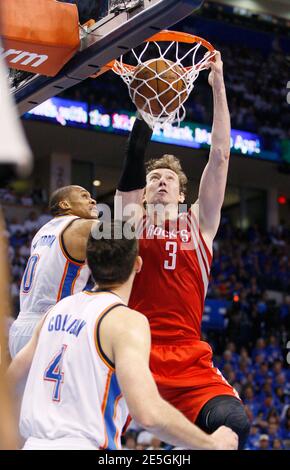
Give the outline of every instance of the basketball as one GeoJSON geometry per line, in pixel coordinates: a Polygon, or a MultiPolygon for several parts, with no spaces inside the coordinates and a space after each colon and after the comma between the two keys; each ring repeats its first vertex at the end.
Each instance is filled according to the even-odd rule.
{"type": "Polygon", "coordinates": [[[184,70],[180,66],[169,60],[159,59],[154,59],[148,61],[141,65],[137,66],[130,86],[132,99],[137,108],[154,116],[165,115],[174,112],[186,100],[187,96],[186,83],[184,77],[184,70]]]}

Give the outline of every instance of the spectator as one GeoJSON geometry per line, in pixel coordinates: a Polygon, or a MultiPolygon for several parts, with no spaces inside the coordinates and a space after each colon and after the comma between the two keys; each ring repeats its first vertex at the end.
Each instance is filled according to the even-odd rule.
{"type": "Polygon", "coordinates": [[[269,423],[268,428],[268,433],[271,444],[273,445],[273,441],[276,439],[280,439],[281,437],[281,433],[279,430],[279,424],[277,423],[269,423]]]}
{"type": "Polygon", "coordinates": [[[160,439],[159,439],[154,436],[153,436],[150,444],[148,448],[147,446],[147,450],[161,450],[163,449],[161,444],[162,444],[160,439]]]}
{"type": "Polygon", "coordinates": [[[259,405],[256,400],[255,398],[255,394],[253,386],[249,384],[246,384],[242,392],[242,398],[245,404],[251,411],[254,417],[258,414],[259,405]]]}
{"type": "Polygon", "coordinates": [[[284,440],[290,440],[290,417],[286,416],[286,418],[282,424],[281,432],[283,441],[284,440]]]}
{"type": "Polygon", "coordinates": [[[21,246],[19,250],[19,254],[23,259],[23,265],[25,265],[25,261],[29,258],[30,254],[30,243],[28,239],[25,244],[21,246]]]}
{"type": "Polygon", "coordinates": [[[269,371],[269,367],[267,362],[262,362],[260,365],[260,366],[255,375],[255,380],[258,386],[261,387],[264,385],[267,378],[271,378],[272,373],[269,371]]]}
{"type": "Polygon", "coordinates": [[[35,211],[31,211],[29,214],[28,219],[25,221],[24,226],[25,230],[29,233],[33,233],[37,231],[40,227],[39,225],[39,221],[37,215],[35,211]]]}
{"type": "Polygon", "coordinates": [[[16,217],[13,217],[8,225],[8,229],[11,235],[13,235],[17,232],[20,233],[24,233],[25,231],[23,226],[16,217]]]}
{"type": "Polygon", "coordinates": [[[41,214],[38,219],[38,224],[39,228],[46,224],[48,221],[52,219],[52,217],[50,213],[48,208],[45,206],[42,210],[41,214]]]}
{"type": "Polygon", "coordinates": [[[256,343],[256,347],[254,348],[252,353],[252,357],[255,362],[260,362],[260,363],[265,360],[266,360],[267,355],[266,348],[266,343],[264,339],[265,338],[259,338],[256,343]],[[259,361],[256,361],[257,356],[259,356],[259,361]]]}
{"type": "Polygon", "coordinates": [[[31,195],[26,194],[21,197],[20,201],[23,206],[33,206],[33,197],[32,199],[31,195]]]}
{"type": "Polygon", "coordinates": [[[152,440],[154,437],[152,434],[147,431],[142,431],[138,434],[137,438],[137,442],[138,450],[144,450],[148,448],[151,444],[152,440]]]}
{"type": "Polygon", "coordinates": [[[6,190],[5,188],[1,195],[1,198],[3,202],[11,204],[15,204],[17,202],[17,198],[15,193],[16,192],[12,190],[7,188],[6,190]]]}
{"type": "Polygon", "coordinates": [[[245,448],[245,450],[255,450],[259,448],[259,441],[261,434],[258,426],[254,425],[252,425],[250,431],[250,432],[245,448]]]}
{"type": "Polygon", "coordinates": [[[276,437],[273,441],[272,448],[274,450],[284,450],[285,448],[285,447],[282,440],[277,438],[276,437]]]}
{"type": "Polygon", "coordinates": [[[123,450],[135,450],[136,448],[136,438],[135,433],[129,432],[128,432],[125,437],[125,442],[123,448],[123,450]]]}
{"type": "Polygon", "coordinates": [[[266,434],[261,434],[259,438],[259,445],[257,449],[255,450],[271,450],[270,444],[270,440],[268,435],[266,434]]]}

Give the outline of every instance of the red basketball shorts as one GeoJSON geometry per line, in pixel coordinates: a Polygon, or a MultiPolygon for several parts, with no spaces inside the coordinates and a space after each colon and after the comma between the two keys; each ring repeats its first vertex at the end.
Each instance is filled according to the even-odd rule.
{"type": "Polygon", "coordinates": [[[219,395],[228,395],[240,398],[235,389],[227,382],[218,369],[213,366],[212,359],[212,351],[210,346],[205,342],[198,340],[191,340],[189,341],[175,342],[175,344],[152,344],[150,362],[150,367],[159,390],[161,396],[184,414],[190,421],[194,422],[203,406],[211,399],[219,395]]]}

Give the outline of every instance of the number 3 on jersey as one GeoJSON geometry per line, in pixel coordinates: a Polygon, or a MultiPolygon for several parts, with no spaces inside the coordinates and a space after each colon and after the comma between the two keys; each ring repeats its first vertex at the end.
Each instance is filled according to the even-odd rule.
{"type": "Polygon", "coordinates": [[[176,268],[176,264],[177,242],[169,241],[167,241],[165,246],[165,250],[167,251],[170,258],[169,260],[165,260],[164,263],[164,268],[167,270],[173,270],[176,268]]]}
{"type": "Polygon", "coordinates": [[[64,374],[61,370],[62,366],[62,359],[68,345],[63,345],[61,351],[55,355],[45,371],[44,376],[44,381],[50,381],[55,382],[52,399],[53,401],[60,402],[60,387],[62,383],[63,385],[64,379],[64,374]]]}

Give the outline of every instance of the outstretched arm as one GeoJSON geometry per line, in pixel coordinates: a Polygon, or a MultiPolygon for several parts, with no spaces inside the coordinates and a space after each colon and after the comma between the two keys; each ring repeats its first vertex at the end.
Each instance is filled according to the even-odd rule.
{"type": "Polygon", "coordinates": [[[126,151],[126,155],[122,172],[116,193],[115,206],[118,202],[118,198],[121,197],[123,209],[127,204],[135,204],[142,205],[143,199],[144,189],[146,185],[145,156],[147,147],[152,135],[152,131],[146,123],[139,117],[137,112],[137,117],[127,143],[126,151]]]}
{"type": "Polygon", "coordinates": [[[213,93],[214,110],[211,145],[209,159],[202,176],[199,189],[199,219],[201,232],[210,247],[217,231],[220,221],[220,215],[224,197],[227,179],[230,151],[230,118],[223,75],[223,64],[221,60],[220,52],[216,52],[215,61],[210,63],[211,71],[209,77],[209,83],[212,87],[213,93]]]}

